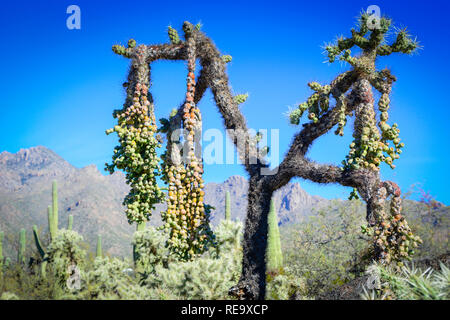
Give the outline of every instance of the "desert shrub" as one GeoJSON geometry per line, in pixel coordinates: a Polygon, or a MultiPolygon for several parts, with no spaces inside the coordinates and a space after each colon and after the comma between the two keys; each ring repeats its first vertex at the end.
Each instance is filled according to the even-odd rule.
{"type": "Polygon", "coordinates": [[[450,296],[450,269],[441,262],[439,271],[429,268],[423,271],[412,264],[409,266],[405,266],[399,271],[395,268],[383,266],[378,264],[374,264],[367,270],[372,276],[379,279],[379,283],[376,284],[374,288],[365,288],[361,298],[368,300],[388,299],[411,300],[448,300],[450,296]]]}
{"type": "Polygon", "coordinates": [[[135,266],[135,271],[140,274],[140,277],[144,279],[150,274],[154,273],[156,267],[160,265],[167,266],[170,260],[174,260],[169,250],[165,245],[167,238],[165,234],[157,230],[154,227],[150,226],[143,230],[135,232],[133,236],[133,242],[135,266]]]}
{"type": "Polygon", "coordinates": [[[225,220],[220,223],[215,232],[217,247],[204,254],[203,256],[192,261],[184,262],[170,262],[166,268],[162,264],[157,265],[153,273],[147,278],[146,283],[149,288],[160,288],[167,297],[174,299],[228,299],[228,289],[238,281],[240,275],[242,254],[240,244],[242,224],[238,222],[234,222],[225,220]],[[170,292],[169,296],[166,292],[170,292]]]}
{"type": "Polygon", "coordinates": [[[336,202],[329,207],[322,209],[310,217],[305,218],[304,222],[282,229],[282,241],[285,265],[296,279],[305,279],[308,296],[319,297],[353,279],[359,272],[362,254],[369,246],[368,238],[361,233],[361,226],[366,224],[363,208],[359,201],[354,200],[349,202],[342,203],[336,202]]]}
{"type": "Polygon", "coordinates": [[[55,277],[62,288],[67,287],[67,280],[72,276],[74,272],[80,273],[80,278],[83,271],[83,268],[86,262],[86,251],[81,248],[81,244],[84,238],[75,231],[67,230],[59,230],[54,238],[48,247],[47,252],[49,264],[51,272],[55,277]]]}
{"type": "Polygon", "coordinates": [[[18,296],[16,294],[8,292],[3,292],[0,297],[0,300],[20,300],[18,296]]]}
{"type": "Polygon", "coordinates": [[[450,230],[450,212],[449,207],[445,206],[433,208],[419,202],[411,201],[404,201],[404,212],[407,217],[413,232],[421,238],[423,242],[415,251],[416,251],[413,257],[415,260],[426,259],[424,258],[432,259],[450,251],[448,239],[448,230],[450,230]]]}
{"type": "Polygon", "coordinates": [[[269,272],[266,278],[267,287],[266,288],[266,299],[271,300],[292,300],[309,299],[307,296],[307,289],[306,284],[303,278],[296,277],[287,269],[282,268],[280,272],[274,273],[269,272]]]}
{"type": "Polygon", "coordinates": [[[130,263],[116,258],[107,258],[97,257],[89,271],[85,273],[85,276],[83,280],[83,288],[79,298],[86,299],[90,299],[113,300],[117,299],[126,300],[140,300],[149,298],[149,293],[145,287],[141,287],[130,271],[130,263]]]}

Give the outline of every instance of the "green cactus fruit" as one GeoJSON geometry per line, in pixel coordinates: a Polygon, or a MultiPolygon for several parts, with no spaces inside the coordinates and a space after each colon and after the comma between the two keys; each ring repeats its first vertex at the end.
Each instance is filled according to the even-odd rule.
{"type": "Polygon", "coordinates": [[[232,56],[230,55],[222,55],[221,57],[224,62],[227,63],[231,62],[232,60],[232,56]]]}
{"type": "Polygon", "coordinates": [[[248,98],[248,94],[239,94],[235,96],[234,95],[234,99],[235,103],[240,104],[244,103],[247,99],[248,98]]]}
{"type": "Polygon", "coordinates": [[[172,44],[179,44],[181,42],[178,34],[177,30],[169,26],[168,29],[168,35],[170,40],[172,44]]]}
{"type": "Polygon", "coordinates": [[[136,41],[134,39],[130,39],[127,44],[128,44],[129,49],[130,48],[134,48],[136,45],[136,41]]]}

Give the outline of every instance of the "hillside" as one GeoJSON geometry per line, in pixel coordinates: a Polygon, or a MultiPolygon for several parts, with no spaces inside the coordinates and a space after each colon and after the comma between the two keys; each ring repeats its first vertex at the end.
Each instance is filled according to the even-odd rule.
{"type": "MultiPolygon", "coordinates": [[[[59,192],[60,227],[66,226],[68,214],[74,215],[74,230],[82,234],[90,245],[94,246],[97,234],[102,234],[105,251],[113,255],[129,255],[131,251],[130,241],[134,228],[128,224],[123,212],[122,200],[128,191],[124,174],[120,172],[105,176],[93,164],[80,169],[72,165],[48,148],[40,146],[21,150],[14,154],[5,151],[0,154],[0,229],[11,235],[16,235],[21,228],[26,228],[30,240],[32,225],[36,224],[42,231],[46,233],[47,219],[46,208],[51,202],[51,182],[57,179],[59,192]]],[[[246,210],[247,182],[245,178],[240,176],[233,176],[222,183],[208,183],[205,187],[205,202],[217,208],[212,214],[212,224],[216,225],[224,216],[225,191],[230,191],[232,202],[232,218],[244,220],[246,210]]],[[[322,207],[328,204],[328,200],[307,194],[298,183],[286,185],[274,195],[281,225],[294,223],[310,213],[312,208],[322,207]]],[[[161,222],[159,212],[164,209],[164,205],[160,205],[154,214],[151,223],[158,226],[161,222]]],[[[11,239],[6,245],[6,251],[11,250],[11,242],[15,241],[11,239]]]]}

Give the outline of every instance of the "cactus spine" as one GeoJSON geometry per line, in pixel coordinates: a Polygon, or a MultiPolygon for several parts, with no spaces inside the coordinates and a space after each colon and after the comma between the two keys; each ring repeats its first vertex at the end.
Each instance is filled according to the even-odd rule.
{"type": "Polygon", "coordinates": [[[270,206],[270,210],[268,216],[268,241],[266,257],[267,263],[267,269],[270,271],[274,270],[278,270],[282,267],[283,263],[283,258],[281,248],[280,234],[279,232],[277,215],[274,202],[272,199],[270,206]]]}
{"type": "Polygon", "coordinates": [[[97,238],[96,255],[96,257],[100,257],[101,258],[103,256],[102,251],[102,241],[100,233],[97,238]]]}
{"type": "Polygon", "coordinates": [[[19,242],[18,259],[18,263],[21,264],[25,264],[26,260],[25,259],[26,241],[26,230],[22,228],[20,231],[19,242]]]}
{"type": "Polygon", "coordinates": [[[229,221],[230,219],[231,221],[231,205],[230,192],[228,191],[226,191],[225,208],[225,220],[229,221]]]}

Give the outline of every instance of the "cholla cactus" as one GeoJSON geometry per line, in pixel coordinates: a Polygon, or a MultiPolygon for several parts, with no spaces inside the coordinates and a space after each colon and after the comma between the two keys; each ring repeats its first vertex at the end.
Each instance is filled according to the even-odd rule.
{"type": "Polygon", "coordinates": [[[153,100],[149,92],[150,80],[150,68],[145,58],[145,50],[144,46],[135,47],[135,41],[127,50],[135,49],[132,66],[126,85],[127,97],[122,109],[114,111],[113,116],[118,120],[118,124],[105,132],[109,134],[115,131],[119,137],[119,145],[114,150],[113,161],[111,165],[106,164],[106,168],[111,174],[116,169],[125,170],[127,182],[131,188],[123,203],[126,207],[126,213],[129,223],[148,221],[155,204],[163,201],[164,195],[157,183],[156,178],[159,173],[160,167],[156,149],[161,146],[156,136],[157,127],[155,119],[153,100]]]}
{"type": "Polygon", "coordinates": [[[145,279],[149,274],[153,273],[157,265],[167,265],[171,259],[169,250],[164,246],[167,240],[166,236],[159,232],[155,228],[151,227],[134,232],[133,240],[135,267],[136,271],[145,279]]]}
{"type": "MultiPolygon", "coordinates": [[[[410,53],[418,46],[404,30],[399,32],[395,41],[390,46],[383,42],[391,22],[385,18],[380,19],[380,28],[369,31],[368,16],[364,14],[361,18],[359,30],[353,30],[351,38],[339,39],[336,45],[327,46],[329,61],[334,61],[339,56],[351,65],[351,70],[341,74],[327,86],[315,82],[308,84],[314,93],[291,114],[290,121],[295,124],[300,123],[303,112],[308,111],[309,122],[304,124],[293,140],[285,157],[273,174],[266,175],[264,171],[270,166],[265,159],[253,156],[257,140],[250,134],[244,117],[231,91],[226,70],[227,57],[223,56],[208,37],[188,22],[184,22],[185,41],[179,41],[171,30],[171,44],[128,47],[114,46],[115,52],[131,59],[133,63],[129,78],[127,108],[131,106],[131,100],[136,89],[136,78],[144,77],[147,84],[150,63],[159,60],[175,60],[188,62],[187,94],[185,103],[163,125],[160,132],[166,132],[171,138],[173,132],[183,126],[186,131],[187,150],[182,154],[188,163],[173,160],[182,155],[170,138],[164,159],[164,179],[169,185],[167,212],[163,216],[166,230],[170,232],[169,245],[184,259],[189,259],[205,250],[207,239],[212,238],[209,231],[207,210],[203,203],[203,168],[200,156],[196,156],[197,148],[191,149],[195,135],[191,135],[193,128],[200,127],[201,117],[197,105],[207,88],[210,88],[227,129],[235,129],[229,135],[237,149],[239,157],[249,176],[247,215],[243,248],[242,273],[238,284],[229,293],[241,299],[263,299],[265,295],[267,232],[267,220],[272,194],[285,185],[294,177],[299,177],[319,183],[335,183],[354,188],[367,204],[367,219],[370,226],[380,225],[385,216],[383,204],[390,195],[396,199],[390,213],[395,218],[400,207],[396,190],[380,180],[379,163],[384,162],[391,165],[402,149],[396,125],[389,126],[386,122],[390,90],[395,78],[388,70],[378,71],[375,67],[375,58],[395,52],[410,53]],[[306,154],[314,141],[336,126],[336,134],[342,135],[347,117],[353,114],[355,118],[354,142],[343,166],[320,164],[309,159],[306,154]],[[372,87],[382,93],[379,104],[380,118],[377,124],[372,87]],[[201,68],[197,81],[193,78],[196,58],[200,61],[201,68]],[[360,56],[352,56],[349,50],[355,46],[363,50],[360,56]]],[[[142,189],[132,188],[133,205],[127,207],[129,219],[141,221],[148,217],[149,208],[161,199],[154,182],[146,183],[134,180],[155,178],[157,163],[153,154],[137,155],[131,152],[137,150],[127,132],[140,123],[131,112],[129,117],[117,128],[122,146],[116,152],[115,159],[129,175],[129,182],[145,189],[145,195],[141,195],[142,189]],[[141,167],[140,159],[150,160],[149,165],[141,167]],[[153,175],[146,173],[149,168],[153,175]]],[[[402,244],[408,249],[408,227],[404,222],[390,231],[387,245],[400,248],[391,250],[374,238],[375,258],[387,262],[386,254],[390,254],[390,261],[402,260],[402,244]]],[[[146,143],[147,147],[153,152],[155,145],[146,143]]],[[[123,115],[128,108],[118,112],[123,115]]],[[[138,110],[141,105],[137,96],[138,110]]]]}
{"type": "Polygon", "coordinates": [[[229,287],[239,278],[242,254],[240,244],[242,224],[238,222],[223,220],[215,230],[217,242],[216,250],[210,250],[203,256],[197,259],[186,262],[169,263],[165,269],[160,263],[156,266],[154,275],[146,280],[146,284],[150,287],[163,287],[177,297],[181,299],[226,299],[229,287]]]}
{"type": "Polygon", "coordinates": [[[86,285],[81,293],[82,299],[117,300],[139,300],[148,299],[149,296],[147,288],[141,286],[130,276],[126,272],[130,267],[129,263],[116,258],[111,259],[107,258],[97,257],[95,260],[91,270],[85,274],[85,278],[84,281],[86,285]]]}
{"type": "Polygon", "coordinates": [[[47,249],[48,260],[52,267],[52,272],[62,287],[66,288],[66,281],[71,275],[72,269],[76,269],[81,272],[84,266],[86,254],[85,250],[81,249],[80,245],[84,238],[76,232],[62,229],[63,230],[58,231],[55,237],[50,244],[47,249]]]}
{"type": "Polygon", "coordinates": [[[196,57],[195,36],[196,32],[190,23],[183,26],[185,32],[188,61],[187,90],[182,118],[185,140],[184,157],[186,161],[182,164],[173,145],[178,141],[173,141],[174,128],[168,128],[169,141],[167,145],[167,151],[164,157],[164,174],[163,178],[169,186],[167,205],[167,211],[161,215],[165,224],[165,229],[169,231],[168,246],[178,255],[181,260],[189,260],[205,251],[214,238],[209,226],[209,212],[205,209],[204,198],[203,164],[199,147],[195,142],[201,131],[201,114],[195,103],[195,91],[196,87],[195,76],[195,61],[196,57]]]}

